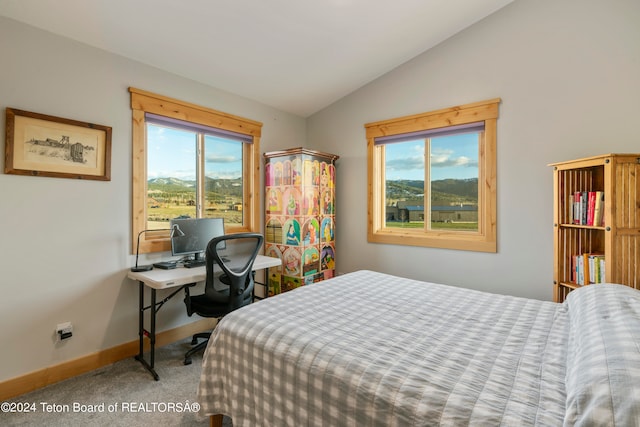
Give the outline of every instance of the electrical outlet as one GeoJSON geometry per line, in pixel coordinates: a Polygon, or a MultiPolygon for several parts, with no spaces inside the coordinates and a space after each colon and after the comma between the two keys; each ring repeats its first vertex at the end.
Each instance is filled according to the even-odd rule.
{"type": "Polygon", "coordinates": [[[65,322],[57,325],[56,330],[59,340],[62,340],[67,339],[72,337],[73,328],[71,323],[69,322],[65,322]]]}

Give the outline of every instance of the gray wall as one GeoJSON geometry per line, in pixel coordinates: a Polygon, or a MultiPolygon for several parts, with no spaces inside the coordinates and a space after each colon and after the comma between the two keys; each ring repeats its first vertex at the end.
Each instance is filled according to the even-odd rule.
{"type": "Polygon", "coordinates": [[[337,173],[337,245],[336,262],[338,271],[347,272],[359,269],[372,269],[424,280],[547,300],[552,299],[552,220],[552,170],[548,163],[613,152],[640,152],[637,124],[640,112],[640,4],[637,0],[519,0],[311,117],[308,121],[308,146],[340,155],[337,173]],[[502,99],[498,124],[498,182],[498,253],[492,254],[367,243],[367,162],[364,124],[497,97],[502,99]]]}
{"type": "MultiPolygon", "coordinates": [[[[0,122],[1,148],[4,153],[5,108],[9,107],[111,126],[113,130],[112,149],[112,180],[107,182],[35,177],[0,174],[0,215],[2,226],[0,241],[0,322],[2,329],[3,348],[0,352],[0,381],[11,378],[137,339],[137,284],[125,278],[127,271],[134,262],[134,256],[130,255],[132,166],[131,157],[131,115],[128,86],[135,87],[263,122],[262,152],[289,146],[304,145],[306,120],[212,88],[0,17],[0,108],[2,115],[0,122]],[[74,338],[62,343],[54,343],[56,324],[70,320],[74,326],[74,338]]],[[[162,308],[158,328],[164,330],[195,320],[186,316],[182,298],[178,296],[162,308]]],[[[165,253],[150,256],[150,262],[171,256],[165,253]]]]}

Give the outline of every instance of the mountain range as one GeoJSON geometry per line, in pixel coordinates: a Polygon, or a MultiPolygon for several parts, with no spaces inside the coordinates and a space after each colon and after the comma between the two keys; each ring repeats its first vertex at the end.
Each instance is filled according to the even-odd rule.
{"type": "MultiPolygon", "coordinates": [[[[471,203],[476,204],[478,199],[478,178],[472,178],[468,179],[450,179],[436,180],[431,182],[431,202],[447,204],[452,202],[459,203],[471,203]]],[[[386,200],[401,200],[422,199],[424,194],[424,181],[420,180],[390,180],[386,182],[386,200]]]]}
{"type": "MultiPolygon", "coordinates": [[[[186,180],[170,177],[148,179],[148,191],[152,192],[171,193],[191,192],[195,191],[196,185],[196,180],[186,180]]],[[[242,178],[230,179],[222,179],[205,177],[205,187],[206,191],[212,191],[221,194],[242,197],[242,178]]]]}
{"type": "MultiPolygon", "coordinates": [[[[477,203],[478,193],[478,178],[469,179],[450,179],[431,181],[432,201],[438,203],[456,202],[477,203]]],[[[388,200],[401,200],[422,199],[424,192],[424,180],[394,180],[386,182],[386,195],[388,200]]],[[[153,192],[172,193],[193,192],[196,185],[196,180],[186,180],[170,177],[148,179],[148,191],[153,192]]],[[[207,178],[205,183],[207,191],[211,191],[221,194],[242,197],[242,182],[241,178],[231,179],[207,178]]]]}

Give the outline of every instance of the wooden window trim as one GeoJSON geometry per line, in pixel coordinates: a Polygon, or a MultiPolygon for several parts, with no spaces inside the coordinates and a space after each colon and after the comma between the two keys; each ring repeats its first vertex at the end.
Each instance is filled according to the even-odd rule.
{"type": "MultiPolygon", "coordinates": [[[[243,144],[243,226],[229,225],[231,232],[258,231],[260,226],[258,221],[260,213],[259,193],[260,171],[260,142],[262,123],[248,119],[130,87],[132,116],[132,235],[132,253],[136,253],[138,235],[146,226],[147,163],[145,112],[151,113],[252,136],[253,144],[243,144]]],[[[140,240],[140,253],[170,251],[169,231],[155,233],[144,233],[140,240]]]]}
{"type": "Polygon", "coordinates": [[[498,113],[499,98],[453,107],[425,113],[365,124],[367,143],[368,171],[368,242],[488,252],[497,252],[497,196],[496,187],[497,139],[496,132],[498,113]],[[417,229],[397,229],[384,226],[384,160],[383,151],[374,145],[375,138],[385,136],[409,133],[476,122],[485,122],[484,140],[480,145],[479,156],[478,231],[470,232],[417,229]]]}

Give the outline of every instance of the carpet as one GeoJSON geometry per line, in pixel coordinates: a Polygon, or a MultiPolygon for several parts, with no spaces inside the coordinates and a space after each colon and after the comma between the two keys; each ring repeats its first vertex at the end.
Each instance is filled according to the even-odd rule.
{"type": "MultiPolygon", "coordinates": [[[[4,405],[0,418],[0,425],[9,426],[209,426],[209,418],[197,413],[198,406],[196,396],[202,361],[202,354],[194,355],[192,365],[183,366],[183,355],[190,347],[190,339],[155,349],[155,368],[160,378],[157,382],[142,365],[132,357],[67,380],[37,390],[8,400],[16,412],[6,412],[4,405]]],[[[232,427],[231,419],[224,417],[223,427],[232,427]]]]}

